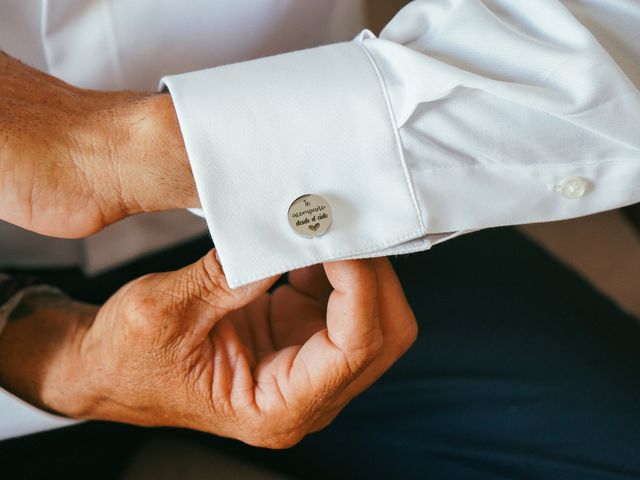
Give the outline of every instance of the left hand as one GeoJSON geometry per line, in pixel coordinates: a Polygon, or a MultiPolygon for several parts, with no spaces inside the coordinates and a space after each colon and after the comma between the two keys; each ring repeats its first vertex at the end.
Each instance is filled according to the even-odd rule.
{"type": "Polygon", "coordinates": [[[0,219],[45,235],[70,238],[87,236],[127,216],[142,212],[199,206],[195,185],[176,116],[170,96],[128,91],[103,92],[77,88],[30,67],[0,51],[0,219]]]}
{"type": "Polygon", "coordinates": [[[0,341],[0,381],[27,401],[70,417],[109,420],[152,426],[180,426],[235,438],[253,445],[284,449],[296,443],[308,433],[325,427],[356,396],[383,374],[413,344],[417,331],[415,319],[388,259],[331,262],[289,273],[289,284],[278,287],[272,294],[266,293],[275,277],[237,289],[229,289],[213,251],[195,264],[176,272],[148,275],[125,286],[96,312],[83,305],[73,308],[74,319],[84,315],[82,322],[68,321],[63,334],[56,333],[57,317],[50,314],[43,324],[25,319],[10,323],[0,341]]]}

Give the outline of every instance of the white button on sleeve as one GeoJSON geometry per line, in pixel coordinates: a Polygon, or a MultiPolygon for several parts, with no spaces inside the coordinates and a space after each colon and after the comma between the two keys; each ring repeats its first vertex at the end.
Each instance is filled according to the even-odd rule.
{"type": "Polygon", "coordinates": [[[561,187],[561,191],[563,196],[568,199],[578,199],[584,196],[587,190],[588,186],[587,181],[579,177],[569,177],[563,181],[561,187]]]}
{"type": "Polygon", "coordinates": [[[401,11],[379,37],[363,41],[379,69],[388,91],[404,149],[404,155],[429,234],[572,218],[618,207],[640,201],[640,131],[637,127],[640,116],[640,46],[637,35],[640,30],[640,4],[634,0],[580,2],[551,0],[536,2],[515,2],[510,0],[441,2],[417,0],[401,11]],[[590,185],[575,181],[556,191],[549,191],[548,185],[556,185],[570,177],[589,179],[590,185]],[[567,195],[580,201],[568,201],[567,195]]]}

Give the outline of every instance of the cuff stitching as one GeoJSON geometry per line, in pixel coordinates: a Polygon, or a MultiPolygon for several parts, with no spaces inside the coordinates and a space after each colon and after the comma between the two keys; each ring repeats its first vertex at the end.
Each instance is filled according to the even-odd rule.
{"type": "Polygon", "coordinates": [[[374,59],[363,43],[358,43],[367,57],[377,78],[382,94],[384,98],[389,120],[393,131],[396,146],[403,170],[409,191],[416,213],[422,234],[426,234],[426,228],[424,224],[419,203],[418,203],[413,184],[410,176],[405,157],[401,138],[400,138],[398,125],[394,115],[385,81],[374,59]]]}
{"type": "MultiPolygon", "coordinates": [[[[331,258],[316,257],[306,262],[284,265],[275,270],[271,270],[238,279],[235,283],[239,285],[253,282],[261,279],[292,270],[306,267],[327,261],[336,261],[347,257],[375,252],[397,244],[403,242],[412,240],[424,236],[424,232],[421,231],[398,237],[366,249],[359,249],[337,253],[332,252],[331,258]]],[[[222,266],[224,272],[224,260],[222,255],[220,255],[222,266]]]]}
{"type": "Polygon", "coordinates": [[[584,167],[595,166],[618,163],[627,163],[640,165],[640,161],[633,159],[605,159],[603,160],[598,160],[582,162],[568,162],[556,163],[534,164],[527,165],[523,164],[509,163],[492,164],[482,163],[448,166],[413,168],[414,173],[425,172],[451,171],[471,169],[484,169],[497,171],[511,169],[542,171],[566,168],[584,167]]]}

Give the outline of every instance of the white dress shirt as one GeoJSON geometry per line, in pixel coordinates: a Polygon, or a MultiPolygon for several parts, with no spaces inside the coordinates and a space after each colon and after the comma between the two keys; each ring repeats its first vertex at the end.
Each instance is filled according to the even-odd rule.
{"type": "MultiPolygon", "coordinates": [[[[30,22],[42,42],[43,66],[52,73],[78,85],[106,88],[151,88],[149,81],[162,79],[172,94],[208,225],[230,285],[237,286],[277,273],[323,261],[419,251],[459,234],[488,227],[572,218],[640,201],[640,41],[640,4],[635,0],[483,0],[416,0],[400,12],[379,37],[365,30],[355,40],[254,60],[263,55],[326,44],[339,37],[328,33],[340,2],[323,0],[269,1],[193,1],[186,4],[171,1],[69,0],[29,2],[40,6],[28,13],[23,1],[10,0],[17,21],[30,22]],[[320,195],[331,205],[332,223],[322,236],[300,237],[289,225],[288,210],[292,201],[304,194],[320,195]],[[224,66],[188,73],[180,73],[214,65],[224,66]]],[[[26,406],[31,427],[5,427],[0,434],[11,435],[52,427],[26,406]]],[[[13,400],[0,396],[0,413],[13,400]]],[[[2,414],[3,425],[12,422],[2,414]]]]}
{"type": "Polygon", "coordinates": [[[366,31],[353,41],[164,78],[175,103],[206,218],[229,284],[234,287],[288,270],[328,260],[394,254],[427,249],[438,242],[458,234],[487,227],[567,219],[640,201],[640,3],[636,0],[535,0],[416,0],[401,11],[378,38],[366,31]],[[294,200],[304,194],[319,194],[331,205],[333,219],[325,235],[310,238],[297,235],[288,223],[288,209],[294,200]]]}

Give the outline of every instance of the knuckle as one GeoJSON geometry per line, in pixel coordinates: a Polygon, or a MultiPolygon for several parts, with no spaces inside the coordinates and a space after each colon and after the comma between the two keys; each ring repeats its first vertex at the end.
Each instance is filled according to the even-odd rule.
{"type": "Polygon", "coordinates": [[[233,290],[228,286],[224,272],[218,258],[215,250],[211,250],[203,259],[202,264],[202,273],[206,276],[209,281],[219,288],[229,292],[233,290]]]}
{"type": "Polygon", "coordinates": [[[190,275],[191,291],[202,300],[209,303],[225,307],[234,296],[234,290],[230,289],[220,263],[214,250],[212,250],[199,262],[198,267],[192,270],[192,275],[190,275]]]}
{"type": "Polygon", "coordinates": [[[281,450],[290,448],[298,444],[303,439],[305,435],[299,432],[282,432],[269,435],[260,434],[251,438],[246,442],[253,446],[275,450],[281,450]]]}
{"type": "Polygon", "coordinates": [[[146,299],[137,303],[136,305],[131,307],[128,313],[128,326],[130,331],[134,334],[148,336],[154,333],[155,327],[153,320],[155,316],[151,299],[146,299]]]}
{"type": "Polygon", "coordinates": [[[179,310],[194,299],[198,300],[205,301],[209,298],[209,292],[216,291],[207,275],[203,271],[199,264],[193,268],[189,269],[186,275],[181,275],[178,280],[173,284],[169,293],[170,304],[171,310],[179,310]]]}
{"type": "Polygon", "coordinates": [[[366,340],[363,342],[361,347],[345,353],[347,362],[351,375],[357,374],[363,370],[378,356],[384,351],[384,338],[381,329],[376,329],[368,334],[366,340]]]}
{"type": "Polygon", "coordinates": [[[279,409],[264,413],[257,418],[252,423],[248,436],[244,441],[251,445],[263,448],[274,449],[285,449],[290,448],[298,443],[305,437],[309,430],[309,421],[308,412],[301,410],[285,410],[279,409]]]}
{"type": "Polygon", "coordinates": [[[211,304],[226,309],[233,309],[246,303],[247,299],[252,293],[252,289],[247,286],[232,289],[228,283],[217,254],[216,250],[211,250],[202,260],[199,271],[201,276],[199,280],[202,285],[206,285],[206,301],[211,304]]]}
{"type": "Polygon", "coordinates": [[[279,450],[291,448],[299,443],[304,437],[303,435],[290,435],[288,436],[278,437],[272,440],[269,444],[269,448],[276,450],[279,450]]]}
{"type": "Polygon", "coordinates": [[[126,293],[126,310],[127,326],[132,333],[146,335],[153,333],[156,324],[155,320],[158,315],[158,306],[157,301],[151,290],[146,286],[151,279],[151,275],[140,278],[132,284],[131,283],[126,293]]]}

